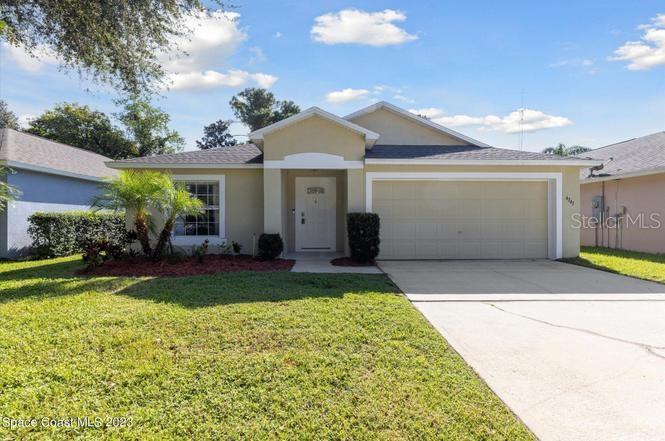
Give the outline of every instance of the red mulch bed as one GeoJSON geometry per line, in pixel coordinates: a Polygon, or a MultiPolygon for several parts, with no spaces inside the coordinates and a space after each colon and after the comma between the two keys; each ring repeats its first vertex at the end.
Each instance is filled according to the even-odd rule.
{"type": "Polygon", "coordinates": [[[349,257],[342,257],[334,259],[330,262],[333,266],[350,267],[361,267],[374,266],[375,264],[374,262],[368,263],[360,263],[355,261],[349,257]]]}
{"type": "Polygon", "coordinates": [[[83,274],[105,276],[128,276],[132,277],[153,276],[188,276],[210,274],[222,272],[255,271],[289,271],[296,261],[288,259],[277,259],[270,261],[264,261],[249,255],[240,255],[236,256],[226,255],[206,255],[202,264],[198,262],[195,257],[189,257],[180,262],[170,263],[165,260],[157,261],[142,257],[128,258],[120,260],[111,260],[90,271],[85,271],[83,274]]]}

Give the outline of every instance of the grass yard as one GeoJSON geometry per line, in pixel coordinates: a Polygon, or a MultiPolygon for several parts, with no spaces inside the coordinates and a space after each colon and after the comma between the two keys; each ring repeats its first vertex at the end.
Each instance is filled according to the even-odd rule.
{"type": "Polygon", "coordinates": [[[76,277],[72,274],[81,264],[76,258],[0,264],[0,419],[38,419],[37,427],[11,429],[0,426],[0,438],[105,439],[380,439],[513,440],[534,439],[529,432],[409,303],[383,275],[323,275],[280,272],[223,274],[177,278],[76,277]],[[41,427],[43,416],[54,421],[78,417],[131,418],[132,427],[41,427]]]}
{"type": "Polygon", "coordinates": [[[568,262],[637,278],[665,283],[665,255],[661,254],[653,254],[597,247],[582,247],[579,257],[565,260],[568,262]]]}

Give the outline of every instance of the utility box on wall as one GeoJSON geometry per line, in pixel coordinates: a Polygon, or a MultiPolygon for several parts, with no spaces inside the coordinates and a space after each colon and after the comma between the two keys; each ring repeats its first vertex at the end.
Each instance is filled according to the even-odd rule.
{"type": "Polygon", "coordinates": [[[604,200],[603,196],[599,195],[600,196],[593,196],[592,199],[592,217],[598,220],[602,220],[602,218],[604,210],[604,200]]]}

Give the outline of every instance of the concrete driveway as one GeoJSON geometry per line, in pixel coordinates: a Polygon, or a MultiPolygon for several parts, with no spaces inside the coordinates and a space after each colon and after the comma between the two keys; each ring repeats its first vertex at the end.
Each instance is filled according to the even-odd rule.
{"type": "Polygon", "coordinates": [[[665,286],[553,261],[382,261],[380,266],[445,338],[541,440],[665,440],[665,286]]]}

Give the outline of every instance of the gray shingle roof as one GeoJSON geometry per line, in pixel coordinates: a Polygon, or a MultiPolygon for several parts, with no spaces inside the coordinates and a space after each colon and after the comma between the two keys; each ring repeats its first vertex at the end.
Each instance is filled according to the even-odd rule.
{"type": "MultiPolygon", "coordinates": [[[[482,147],[470,145],[433,145],[429,146],[421,145],[376,145],[370,150],[366,150],[366,159],[408,159],[431,160],[538,160],[562,160],[566,159],[557,156],[541,153],[514,150],[492,147],[482,147]]],[[[580,158],[572,158],[576,161],[580,158]]]]}
{"type": "Polygon", "coordinates": [[[116,175],[118,171],[108,168],[105,164],[110,158],[88,151],[8,128],[2,128],[0,132],[0,161],[7,161],[18,169],[23,165],[27,168],[31,167],[43,169],[49,169],[85,177],[99,178],[116,175]]]}
{"type": "Polygon", "coordinates": [[[199,164],[203,165],[216,164],[224,165],[235,164],[262,164],[262,153],[260,149],[253,144],[241,144],[235,146],[225,147],[194,151],[189,151],[171,154],[159,155],[142,157],[129,160],[114,161],[114,164],[121,166],[124,164],[139,164],[156,165],[183,164],[194,165],[199,164]]]}
{"type": "MultiPolygon", "coordinates": [[[[589,158],[605,161],[603,169],[593,173],[597,176],[615,176],[632,173],[645,172],[656,169],[665,168],[665,131],[641,137],[632,139],[603,147],[578,155],[581,158],[589,158]]],[[[581,177],[586,178],[589,176],[589,169],[582,170],[581,177]]]]}

